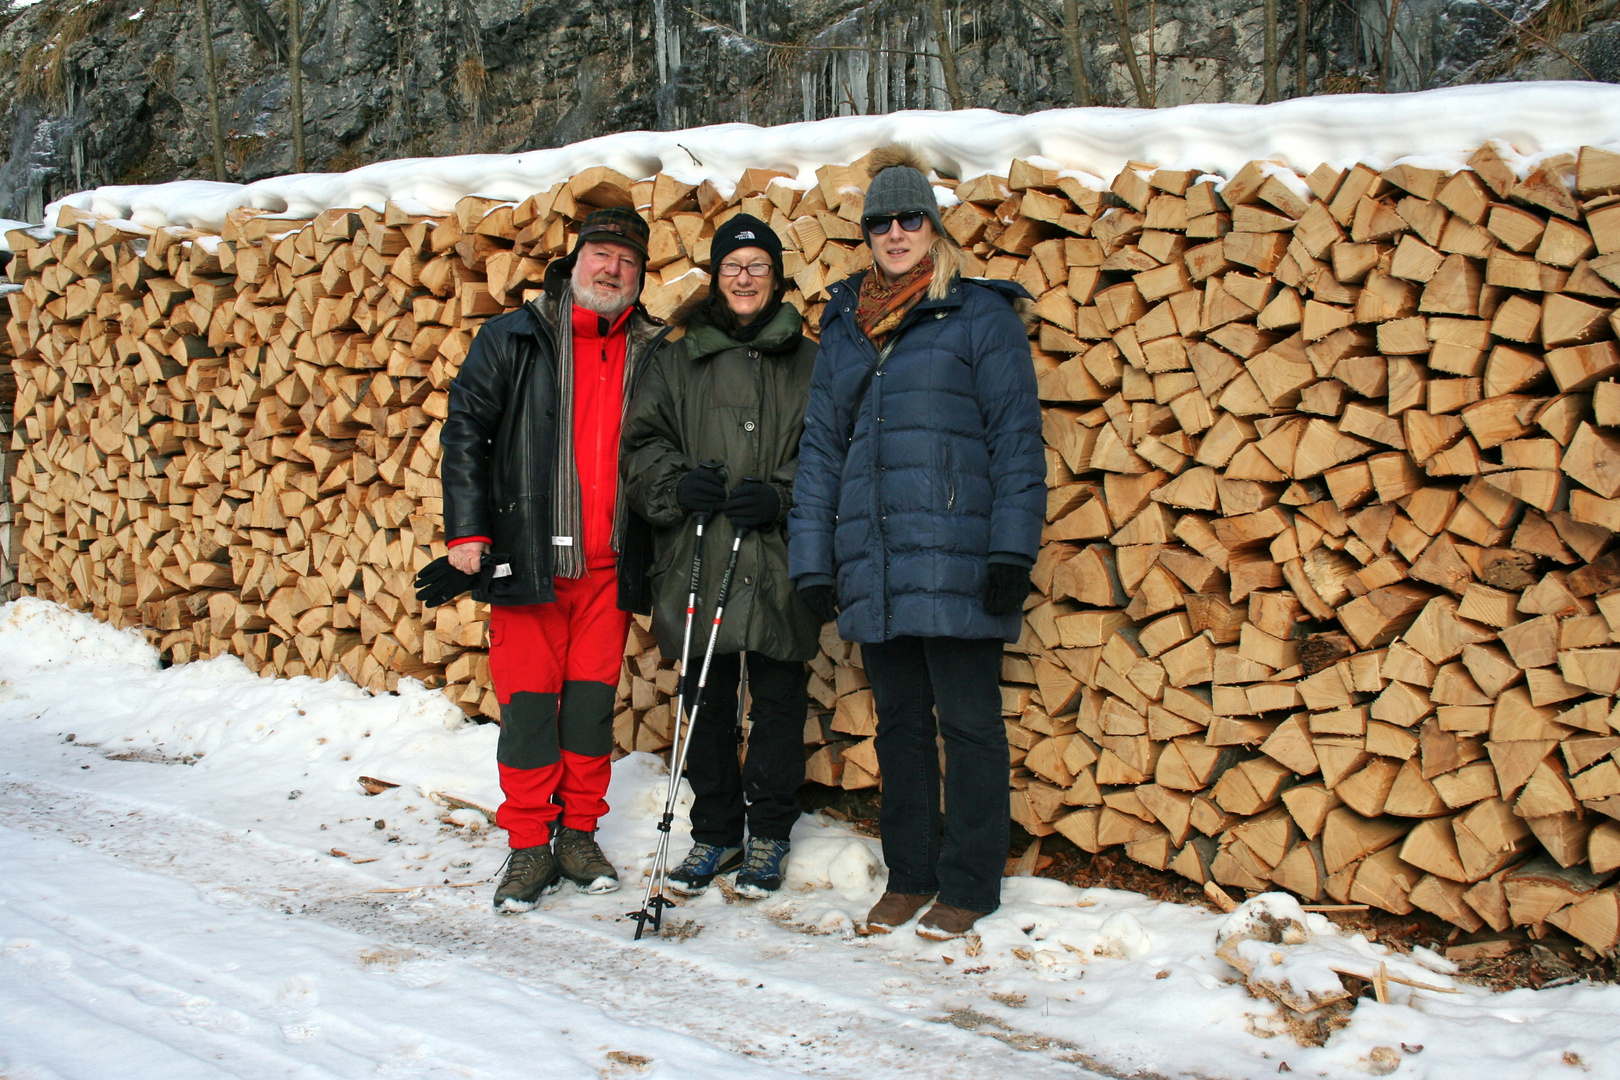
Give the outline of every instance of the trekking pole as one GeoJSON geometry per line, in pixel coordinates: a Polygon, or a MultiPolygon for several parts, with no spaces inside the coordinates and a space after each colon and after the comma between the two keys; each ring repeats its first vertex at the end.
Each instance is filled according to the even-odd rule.
{"type": "MultiPolygon", "coordinates": [[[[675,798],[680,777],[683,773],[693,731],[699,712],[722,622],[724,609],[738,559],[741,544],[748,530],[739,528],[736,533],[726,567],[717,594],[715,613],[690,711],[685,741],[676,741],[672,750],[671,779],[665,813],[658,826],[661,834],[643,908],[631,916],[638,924],[635,939],[639,940],[650,922],[655,933],[660,931],[663,910],[674,904],[663,895],[675,798]]],[[[684,684],[685,671],[683,666],[682,679],[684,684]]]]}
{"type": "MultiPolygon", "coordinates": [[[[695,517],[694,552],[689,581],[689,593],[685,614],[678,686],[672,730],[672,745],[677,747],[681,744],[686,678],[698,590],[700,582],[705,527],[710,517],[709,513],[698,513],[695,517]]],[[[667,786],[663,812],[657,827],[660,834],[654,861],[655,876],[650,876],[642,908],[630,916],[638,922],[635,938],[639,940],[649,919],[657,926],[660,920],[652,908],[657,868],[666,860],[674,809],[678,793],[679,771],[672,768],[667,786]]]]}

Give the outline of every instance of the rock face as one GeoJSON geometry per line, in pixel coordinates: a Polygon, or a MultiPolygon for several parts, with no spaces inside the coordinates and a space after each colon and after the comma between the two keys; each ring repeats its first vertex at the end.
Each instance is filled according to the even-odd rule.
{"type": "MultiPolygon", "coordinates": [[[[929,3],[893,0],[329,0],[299,0],[305,24],[313,23],[303,61],[307,167],[332,171],[387,158],[547,147],[629,128],[666,129],[734,121],[774,124],[845,114],[951,106],[929,3]]],[[[214,176],[200,0],[41,0],[28,6],[0,2],[0,217],[39,219],[48,200],[89,186],[214,176]]],[[[1586,27],[1565,25],[1547,0],[1493,0],[1399,0],[1393,31],[1386,33],[1387,0],[1360,0],[1352,5],[1307,4],[1305,91],[1402,90],[1505,78],[1620,78],[1620,30],[1606,20],[1616,0],[1586,6],[1586,27]],[[1517,30],[1496,9],[1532,24],[1536,36],[1517,30]]],[[[1093,102],[1126,106],[1262,99],[1264,7],[1250,0],[1160,0],[1150,36],[1145,4],[1129,4],[1134,33],[1121,35],[1107,3],[1084,3],[1079,41],[1093,102]],[[1148,100],[1144,102],[1121,45],[1128,40],[1148,100]]],[[[286,0],[211,0],[226,178],[239,181],[294,171],[286,0]]],[[[984,0],[941,0],[942,17],[964,104],[1019,113],[1077,103],[1061,29],[1063,4],[1055,0],[1013,5],[984,0]]],[[[1297,6],[1279,2],[1279,92],[1297,94],[1297,6]]]]}

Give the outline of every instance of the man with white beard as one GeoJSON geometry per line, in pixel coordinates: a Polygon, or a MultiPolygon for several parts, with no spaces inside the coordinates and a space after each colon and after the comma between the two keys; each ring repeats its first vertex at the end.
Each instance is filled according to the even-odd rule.
{"type": "Polygon", "coordinates": [[[605,209],[585,218],[572,253],[548,268],[543,296],[483,325],[449,391],[449,413],[441,431],[444,514],[449,569],[440,568],[441,588],[423,587],[424,603],[441,603],[467,588],[491,606],[489,665],[502,715],[497,757],[504,800],[496,816],[512,849],[493,903],[502,914],[528,911],[565,876],[587,893],[611,892],[619,887],[616,870],[595,841],[596,822],[605,814],[612,745],[611,718],[630,613],[644,604],[639,559],[619,557],[632,530],[618,490],[618,455],[625,404],[664,331],[638,304],[649,227],[631,210],[605,209]]]}

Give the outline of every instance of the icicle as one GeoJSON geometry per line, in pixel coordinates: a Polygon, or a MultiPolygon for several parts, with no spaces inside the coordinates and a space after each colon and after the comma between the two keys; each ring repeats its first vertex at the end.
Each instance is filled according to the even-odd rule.
{"type": "Polygon", "coordinates": [[[659,84],[663,86],[668,84],[668,64],[666,54],[667,25],[666,10],[666,0],[655,0],[654,6],[655,22],[655,50],[657,61],[659,84]]]}
{"type": "MultiPolygon", "coordinates": [[[[669,48],[669,63],[671,68],[678,73],[683,63],[683,53],[680,27],[676,26],[671,32],[669,48]]],[[[674,127],[679,128],[686,126],[686,116],[684,106],[677,103],[674,107],[675,120],[674,127]]]]}
{"type": "Polygon", "coordinates": [[[889,111],[890,78],[888,24],[886,19],[879,23],[879,31],[878,50],[873,60],[878,66],[878,74],[874,81],[878,96],[874,111],[879,114],[885,114],[889,111]]]}
{"type": "Polygon", "coordinates": [[[846,55],[846,65],[848,70],[849,84],[854,100],[852,107],[853,112],[865,114],[870,111],[871,106],[868,81],[870,76],[871,62],[870,54],[866,52],[851,52],[846,55]]]}
{"type": "Polygon", "coordinates": [[[739,0],[739,29],[742,35],[746,36],[748,33],[747,8],[747,0],[739,0]]]}

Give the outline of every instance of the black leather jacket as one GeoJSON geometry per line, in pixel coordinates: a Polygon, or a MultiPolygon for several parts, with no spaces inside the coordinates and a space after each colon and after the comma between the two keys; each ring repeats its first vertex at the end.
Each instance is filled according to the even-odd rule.
{"type": "MultiPolygon", "coordinates": [[[[502,603],[512,605],[554,602],[552,547],[552,480],[556,457],[558,395],[555,334],[569,269],[561,259],[547,273],[544,297],[484,323],[449,390],[448,416],[441,429],[441,473],[446,541],[475,536],[490,537],[493,551],[511,555],[516,580],[503,589],[502,603]]],[[[631,394],[667,330],[638,307],[627,323],[626,395],[631,394]]],[[[643,608],[639,568],[644,559],[644,537],[637,535],[629,558],[621,557],[619,606],[631,610],[643,608]]],[[[487,602],[490,598],[475,588],[473,598],[487,602]]]]}

